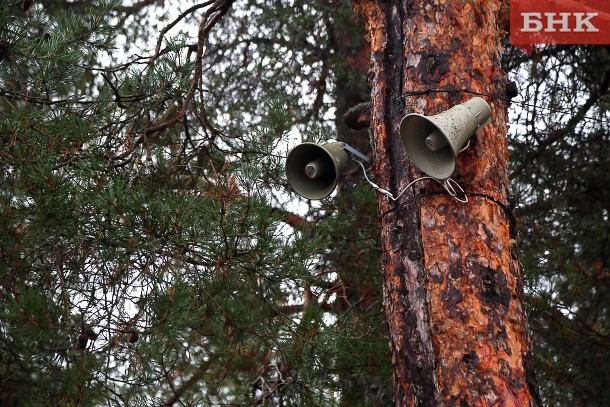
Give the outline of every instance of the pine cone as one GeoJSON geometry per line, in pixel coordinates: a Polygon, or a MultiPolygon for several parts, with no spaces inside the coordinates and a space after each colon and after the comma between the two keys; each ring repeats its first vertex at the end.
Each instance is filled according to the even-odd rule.
{"type": "Polygon", "coordinates": [[[128,342],[132,344],[138,341],[139,337],[139,334],[136,332],[132,332],[128,340],[128,342]]]}
{"type": "Polygon", "coordinates": [[[78,347],[78,348],[82,350],[86,349],[88,343],[89,337],[85,333],[81,333],[78,337],[77,341],[78,347]]]}

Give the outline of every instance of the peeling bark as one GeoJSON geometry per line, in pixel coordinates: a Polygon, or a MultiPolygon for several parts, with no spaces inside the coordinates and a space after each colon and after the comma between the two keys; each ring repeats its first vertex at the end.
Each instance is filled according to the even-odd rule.
{"type": "Polygon", "coordinates": [[[526,406],[533,404],[525,367],[529,352],[522,298],[521,270],[513,246],[508,208],[509,190],[505,92],[507,81],[504,73],[499,69],[501,31],[498,24],[501,0],[468,0],[419,2],[355,1],[356,11],[365,17],[371,49],[370,83],[371,87],[371,127],[376,183],[396,194],[413,179],[421,176],[405,154],[399,135],[399,123],[406,112],[436,114],[481,93],[492,108],[492,122],[473,138],[469,149],[460,155],[454,177],[471,195],[469,204],[462,204],[439,192],[433,184],[426,187],[432,192],[415,199],[419,186],[405,193],[397,204],[379,195],[378,210],[381,216],[384,283],[384,303],[389,324],[395,373],[395,402],[397,406],[478,405],[526,406]]]}

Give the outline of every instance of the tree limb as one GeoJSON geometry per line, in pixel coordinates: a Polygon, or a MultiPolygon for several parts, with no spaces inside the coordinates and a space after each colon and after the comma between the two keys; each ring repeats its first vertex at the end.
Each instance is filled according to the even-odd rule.
{"type": "Polygon", "coordinates": [[[511,175],[514,178],[518,177],[530,164],[536,158],[551,145],[565,137],[567,135],[574,132],[576,127],[587,113],[591,107],[597,103],[601,98],[607,94],[610,87],[610,69],[608,69],[602,82],[598,90],[591,93],[590,97],[587,100],[577,111],[569,121],[564,128],[554,132],[545,139],[540,142],[537,149],[526,157],[521,163],[521,165],[514,170],[511,175]]]}

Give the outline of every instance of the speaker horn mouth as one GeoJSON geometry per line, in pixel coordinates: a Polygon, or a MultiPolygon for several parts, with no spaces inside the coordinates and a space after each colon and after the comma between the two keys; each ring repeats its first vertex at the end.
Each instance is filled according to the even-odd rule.
{"type": "Polygon", "coordinates": [[[428,117],[417,114],[408,114],[402,121],[400,126],[402,143],[407,153],[415,165],[422,171],[430,176],[439,179],[446,179],[455,171],[455,158],[456,154],[443,131],[431,122],[428,117]]]}
{"type": "Polygon", "coordinates": [[[289,154],[286,161],[286,174],[288,182],[296,193],[304,197],[310,199],[321,199],[326,197],[331,194],[336,187],[339,173],[348,163],[349,157],[339,143],[330,143],[323,145],[305,142],[295,147],[289,154]]]}

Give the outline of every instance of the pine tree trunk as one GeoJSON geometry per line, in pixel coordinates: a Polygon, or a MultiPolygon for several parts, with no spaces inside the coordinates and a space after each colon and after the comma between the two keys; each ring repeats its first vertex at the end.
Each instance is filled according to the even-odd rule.
{"type": "Polygon", "coordinates": [[[405,113],[414,112],[432,115],[482,93],[492,109],[492,123],[476,135],[467,151],[460,154],[454,178],[471,194],[467,204],[460,203],[445,194],[433,184],[420,183],[395,203],[380,194],[378,203],[382,233],[385,307],[389,325],[394,365],[395,401],[398,406],[434,406],[439,405],[472,406],[526,406],[535,404],[536,394],[529,384],[532,374],[522,298],[522,277],[515,246],[509,205],[508,158],[506,136],[505,75],[499,68],[501,34],[497,22],[501,1],[495,0],[425,1],[355,1],[356,11],[365,16],[371,48],[370,80],[372,109],[371,126],[376,183],[395,194],[420,175],[411,164],[400,141],[399,124],[405,113]]]}

